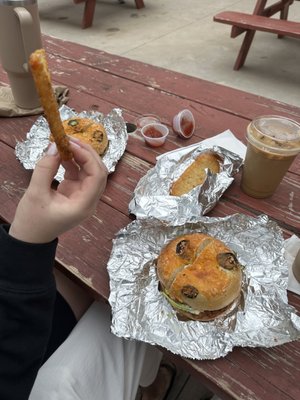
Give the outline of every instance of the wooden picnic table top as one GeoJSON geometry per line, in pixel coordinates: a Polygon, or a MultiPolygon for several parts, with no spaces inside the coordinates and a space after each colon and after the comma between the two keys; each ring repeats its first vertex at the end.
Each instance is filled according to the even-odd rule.
{"type": "MultiPolygon", "coordinates": [[[[300,108],[192,77],[47,36],[42,39],[49,56],[49,63],[54,83],[64,85],[70,89],[68,105],[78,111],[95,109],[107,114],[114,107],[122,108],[124,119],[128,122],[134,122],[136,117],[145,114],[157,114],[171,129],[166,145],[157,149],[148,148],[137,134],[130,134],[125,153],[109,178],[107,188],[93,217],[60,238],[56,259],[57,266],[92,293],[96,299],[107,300],[109,295],[109,279],[106,267],[115,234],[133,219],[128,213],[128,205],[137,182],[155,163],[157,155],[173,149],[195,143],[229,129],[245,144],[245,131],[249,121],[260,115],[275,114],[289,117],[300,122],[300,108]],[[183,108],[188,108],[193,112],[196,122],[195,134],[188,140],[181,139],[172,131],[171,124],[173,116],[183,108]]],[[[223,399],[288,400],[300,398],[300,341],[271,348],[236,348],[226,357],[212,361],[193,361],[169,354],[175,361],[180,363],[223,399]]],[[[300,222],[300,156],[294,162],[275,194],[269,199],[256,200],[244,194],[240,189],[240,173],[214,209],[207,215],[212,216],[224,216],[236,213],[255,215],[266,214],[281,226],[286,238],[294,233],[299,234],[300,222]]],[[[13,118],[0,118],[0,219],[8,222],[12,220],[17,204],[30,180],[31,171],[25,170],[16,158],[14,151],[16,141],[22,141],[38,116],[13,118]]],[[[300,311],[300,297],[288,292],[289,302],[300,311]]],[[[0,68],[0,84],[7,83],[6,74],[0,68]]]]}

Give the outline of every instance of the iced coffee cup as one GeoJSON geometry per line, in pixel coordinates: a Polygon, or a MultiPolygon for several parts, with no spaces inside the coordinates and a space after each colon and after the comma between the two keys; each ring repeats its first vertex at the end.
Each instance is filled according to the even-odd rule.
{"type": "Polygon", "coordinates": [[[296,256],[292,266],[292,271],[294,276],[299,283],[300,283],[300,248],[296,256]]]}
{"type": "Polygon", "coordinates": [[[300,124],[288,118],[277,116],[263,116],[254,120],[248,125],[246,134],[247,142],[247,149],[245,161],[242,174],[241,187],[244,192],[249,195],[256,198],[265,198],[272,195],[280,183],[295,158],[300,151],[300,124]]]}
{"type": "Polygon", "coordinates": [[[31,53],[37,49],[42,48],[42,44],[39,15],[37,0],[0,0],[0,58],[3,69],[6,71],[16,106],[26,109],[34,109],[40,106],[40,101],[36,89],[33,78],[28,66],[28,60],[31,53]]]}

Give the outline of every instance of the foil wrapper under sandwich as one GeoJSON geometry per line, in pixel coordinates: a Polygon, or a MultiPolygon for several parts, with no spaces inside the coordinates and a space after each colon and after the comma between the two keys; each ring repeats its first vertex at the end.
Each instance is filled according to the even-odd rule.
{"type": "Polygon", "coordinates": [[[214,359],[225,356],[236,346],[270,347],[282,344],[300,338],[300,320],[294,308],[288,304],[287,293],[288,269],[284,253],[284,241],[280,228],[265,215],[255,218],[240,214],[223,218],[193,217],[180,224],[172,224],[153,219],[136,220],[119,232],[113,242],[113,247],[108,265],[110,280],[110,302],[112,309],[112,332],[118,336],[130,339],[135,339],[162,346],[176,354],[193,359],[214,359]],[[158,288],[158,280],[155,268],[155,261],[164,245],[174,237],[191,232],[200,232],[208,234],[221,240],[235,252],[239,261],[244,267],[241,301],[235,305],[229,314],[209,322],[191,321],[179,321],[174,310],[158,288]]]}
{"type": "MultiPolygon", "coordinates": [[[[60,115],[62,120],[76,117],[89,118],[102,124],[105,128],[108,138],[109,144],[105,153],[101,158],[110,173],[114,171],[119,160],[125,151],[128,139],[128,135],[125,122],[122,116],[122,111],[119,109],[113,109],[109,114],[105,115],[96,111],[85,111],[78,113],[67,106],[63,105],[60,109],[60,115]]],[[[49,140],[50,132],[47,120],[41,115],[36,121],[27,134],[26,140],[17,143],[15,149],[15,153],[25,169],[34,169],[37,162],[43,155],[49,144],[49,140]]],[[[64,169],[61,165],[55,179],[61,181],[64,175],[64,169]]]]}

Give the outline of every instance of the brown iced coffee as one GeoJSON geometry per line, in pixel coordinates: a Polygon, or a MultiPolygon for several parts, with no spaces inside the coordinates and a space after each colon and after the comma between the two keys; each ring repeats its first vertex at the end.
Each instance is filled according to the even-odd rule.
{"type": "Polygon", "coordinates": [[[246,136],[248,142],[246,156],[242,174],[241,187],[244,192],[249,195],[256,198],[263,198],[271,196],[276,189],[295,158],[300,151],[300,124],[288,118],[277,116],[264,116],[252,121],[248,126],[246,136]]]}

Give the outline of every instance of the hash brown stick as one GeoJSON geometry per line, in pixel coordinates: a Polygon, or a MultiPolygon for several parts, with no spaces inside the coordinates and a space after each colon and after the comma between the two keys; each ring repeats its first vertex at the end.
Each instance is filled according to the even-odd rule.
{"type": "Polygon", "coordinates": [[[46,58],[46,53],[44,49],[38,49],[31,54],[29,58],[29,63],[39,97],[47,120],[54,140],[57,146],[57,148],[63,160],[68,160],[72,159],[73,155],[70,149],[69,140],[64,130],[60,116],[56,99],[52,88],[50,75],[46,58]]]}

